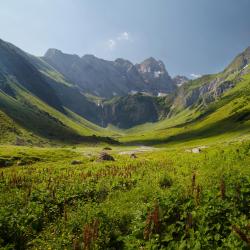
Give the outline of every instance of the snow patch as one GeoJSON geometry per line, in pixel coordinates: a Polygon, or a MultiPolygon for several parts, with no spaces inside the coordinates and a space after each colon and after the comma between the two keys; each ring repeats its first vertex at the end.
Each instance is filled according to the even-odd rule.
{"type": "Polygon", "coordinates": [[[157,78],[159,78],[162,73],[163,75],[163,72],[159,71],[155,71],[154,73],[154,77],[157,78]]]}
{"type": "Polygon", "coordinates": [[[151,68],[149,67],[145,68],[147,67],[144,68],[144,66],[141,70],[142,73],[150,73],[151,72],[151,68]]]}
{"type": "Polygon", "coordinates": [[[138,93],[138,91],[132,90],[131,89],[130,94],[134,95],[138,93]]]}
{"type": "Polygon", "coordinates": [[[244,70],[250,65],[248,64],[244,66],[243,70],[244,70]]]}
{"type": "Polygon", "coordinates": [[[159,97],[163,97],[167,96],[167,93],[159,92],[157,96],[159,97]]]}

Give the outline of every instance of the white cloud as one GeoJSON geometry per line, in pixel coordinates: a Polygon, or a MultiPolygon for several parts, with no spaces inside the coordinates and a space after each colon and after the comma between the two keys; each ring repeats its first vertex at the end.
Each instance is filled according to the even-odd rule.
{"type": "Polygon", "coordinates": [[[193,79],[199,78],[203,75],[199,74],[197,74],[193,73],[189,75],[193,78],[195,78],[193,79]]]}
{"type": "Polygon", "coordinates": [[[108,47],[111,51],[112,50],[116,47],[116,41],[112,39],[109,39],[107,45],[108,43],[108,47]]]}
{"type": "Polygon", "coordinates": [[[123,43],[126,42],[132,42],[132,39],[130,33],[126,31],[123,32],[119,34],[115,37],[114,38],[110,38],[107,43],[109,49],[112,50],[116,48],[119,44],[123,42],[123,43]]]}
{"type": "Polygon", "coordinates": [[[130,40],[130,36],[128,32],[127,33],[126,31],[122,33],[117,36],[117,40],[128,40],[126,41],[130,40]]]}

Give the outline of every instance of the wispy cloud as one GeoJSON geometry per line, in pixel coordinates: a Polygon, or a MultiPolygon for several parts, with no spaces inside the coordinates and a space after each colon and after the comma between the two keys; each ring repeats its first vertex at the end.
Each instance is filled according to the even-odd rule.
{"type": "Polygon", "coordinates": [[[192,73],[191,75],[190,73],[191,78],[195,79],[198,78],[199,78],[203,75],[199,74],[192,73]]]}
{"type": "Polygon", "coordinates": [[[110,50],[114,50],[120,43],[125,42],[131,42],[133,41],[130,33],[126,31],[125,31],[121,33],[120,33],[115,37],[114,38],[110,38],[107,43],[107,45],[110,50]]]}
{"type": "Polygon", "coordinates": [[[107,44],[109,49],[112,50],[116,47],[116,41],[112,39],[109,39],[107,44]]]}
{"type": "Polygon", "coordinates": [[[126,41],[131,40],[130,34],[129,33],[125,31],[125,32],[122,33],[117,36],[117,40],[128,40],[126,41]]]}

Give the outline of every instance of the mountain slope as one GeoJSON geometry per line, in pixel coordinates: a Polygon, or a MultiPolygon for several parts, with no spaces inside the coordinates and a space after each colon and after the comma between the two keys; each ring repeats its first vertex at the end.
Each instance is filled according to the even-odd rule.
{"type": "Polygon", "coordinates": [[[185,143],[197,140],[201,143],[208,143],[210,137],[213,142],[216,139],[235,138],[243,138],[250,135],[250,70],[248,53],[249,49],[247,49],[241,55],[236,57],[230,65],[222,72],[218,74],[204,76],[199,79],[190,82],[179,88],[171,106],[168,119],[152,124],[147,124],[135,127],[127,131],[127,135],[123,140],[136,143],[153,144],[166,143],[185,142],[185,143]],[[245,63],[238,63],[240,58],[245,58],[245,63]]]}
{"type": "MultiPolygon", "coordinates": [[[[102,129],[92,124],[83,118],[79,117],[70,110],[70,105],[63,105],[70,97],[70,93],[76,91],[60,74],[54,71],[47,65],[35,58],[29,55],[12,45],[1,40],[0,45],[0,111],[3,118],[1,125],[1,131],[11,131],[9,124],[12,124],[13,130],[12,136],[7,136],[12,132],[6,134],[5,139],[2,136],[0,140],[2,142],[9,138],[12,143],[18,138],[22,139],[24,143],[57,142],[61,142],[65,143],[72,142],[99,141],[111,141],[106,138],[92,137],[93,134],[101,134],[102,129]],[[38,64],[41,70],[43,65],[43,71],[50,69],[50,74],[47,75],[38,70],[38,64]],[[68,99],[58,94],[67,94],[68,99]],[[57,91],[61,88],[61,92],[57,91]]],[[[84,96],[77,92],[73,96],[73,98],[78,95],[80,100],[77,103],[91,105],[84,96]]]]}
{"type": "Polygon", "coordinates": [[[122,59],[118,59],[114,61],[109,61],[98,58],[92,55],[86,55],[81,57],[74,55],[65,54],[58,50],[54,49],[49,49],[42,59],[52,66],[68,79],[76,84],[81,91],[102,97],[110,98],[117,95],[120,96],[126,95],[133,91],[143,91],[158,94],[158,92],[172,92],[175,90],[176,86],[167,72],[163,63],[152,58],[145,60],[142,64],[134,65],[129,61],[122,59]]]}
{"type": "MultiPolygon", "coordinates": [[[[0,87],[4,92],[6,89],[6,82],[11,81],[19,84],[23,87],[42,100],[51,106],[63,112],[63,108],[59,99],[49,84],[44,80],[42,76],[30,62],[26,58],[25,53],[13,45],[0,40],[0,87]]],[[[9,92],[11,88],[9,85],[9,92]]],[[[11,93],[14,94],[14,92],[11,93]]]]}
{"type": "Polygon", "coordinates": [[[176,94],[176,97],[172,107],[173,111],[173,114],[182,110],[189,107],[198,106],[202,109],[206,108],[209,103],[213,102],[221,97],[223,93],[224,93],[237,85],[243,75],[250,73],[249,67],[250,61],[250,47],[236,57],[224,71],[217,74],[209,75],[205,75],[198,79],[190,81],[179,88],[176,94]]]}

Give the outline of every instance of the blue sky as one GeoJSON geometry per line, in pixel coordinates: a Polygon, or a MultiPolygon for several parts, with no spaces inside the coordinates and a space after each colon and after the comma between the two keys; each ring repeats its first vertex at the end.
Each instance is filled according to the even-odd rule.
{"type": "Polygon", "coordinates": [[[182,74],[189,76],[216,72],[221,70],[231,61],[234,56],[250,45],[250,0],[7,0],[0,3],[0,38],[13,43],[24,50],[35,55],[43,55],[48,48],[57,48],[65,52],[81,55],[88,54],[93,54],[99,57],[111,60],[120,57],[125,58],[135,63],[151,56],[164,61],[167,69],[171,75],[182,74]]]}

